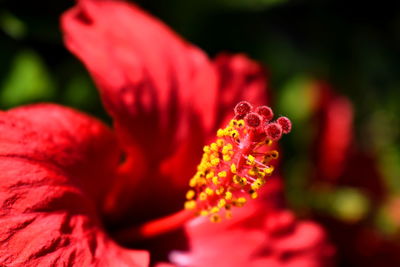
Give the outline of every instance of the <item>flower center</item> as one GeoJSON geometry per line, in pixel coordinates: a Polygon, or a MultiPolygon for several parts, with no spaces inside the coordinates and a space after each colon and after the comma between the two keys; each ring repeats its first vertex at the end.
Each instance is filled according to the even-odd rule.
{"type": "Polygon", "coordinates": [[[204,154],[195,174],[189,183],[190,189],[186,195],[185,209],[194,211],[195,215],[208,216],[212,222],[219,222],[223,217],[231,219],[233,207],[243,207],[248,200],[257,198],[257,191],[264,185],[274,169],[273,160],[278,158],[279,153],[270,146],[280,139],[283,133],[288,133],[291,128],[291,121],[285,117],[278,118],[276,122],[272,122],[273,112],[269,107],[263,106],[254,109],[248,102],[242,101],[235,106],[235,116],[224,129],[218,129],[216,141],[204,147],[204,154]]]}
{"type": "Polygon", "coordinates": [[[263,187],[274,170],[273,161],[278,158],[279,152],[274,150],[272,144],[278,141],[284,133],[288,133],[291,129],[291,121],[285,117],[281,117],[272,122],[273,114],[271,108],[264,106],[253,108],[246,100],[236,104],[234,117],[226,127],[218,130],[216,141],[203,147],[204,153],[195,175],[190,179],[189,184],[191,188],[186,195],[185,209],[165,217],[148,222],[138,227],[133,227],[116,232],[113,237],[122,242],[151,238],[177,229],[196,216],[208,216],[212,222],[218,222],[225,218],[231,218],[233,207],[242,207],[250,200],[258,197],[257,191],[263,187]]]}

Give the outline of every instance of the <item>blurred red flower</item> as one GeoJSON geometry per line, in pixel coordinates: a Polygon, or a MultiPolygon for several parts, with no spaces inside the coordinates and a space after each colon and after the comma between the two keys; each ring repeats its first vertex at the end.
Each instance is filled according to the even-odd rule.
{"type": "MultiPolygon", "coordinates": [[[[346,219],[331,215],[314,213],[318,219],[329,233],[337,249],[337,259],[339,263],[349,264],[353,266],[398,266],[400,262],[400,257],[397,252],[400,246],[395,238],[391,239],[379,232],[376,226],[377,212],[381,206],[387,205],[385,202],[391,193],[378,166],[378,156],[370,151],[361,148],[355,137],[354,126],[354,118],[355,111],[349,99],[335,91],[327,82],[316,81],[313,85],[316,92],[314,116],[313,124],[317,129],[315,142],[311,146],[315,148],[312,155],[312,161],[315,165],[309,175],[314,178],[312,182],[315,191],[320,186],[327,188],[331,191],[338,190],[339,192],[345,188],[352,188],[363,194],[368,200],[368,209],[364,212],[346,219]]],[[[363,206],[358,208],[363,211],[363,206]]]]}
{"type": "Polygon", "coordinates": [[[1,219],[0,264],[8,266],[89,266],[148,266],[150,250],[152,261],[165,260],[168,254],[172,261],[181,266],[252,266],[329,266],[332,251],[321,228],[314,223],[296,221],[291,213],[283,209],[281,181],[273,177],[259,199],[235,214],[232,220],[213,225],[202,219],[196,219],[185,225],[185,233],[177,231],[149,240],[134,240],[123,245],[147,251],[123,248],[110,238],[114,230],[141,224],[181,209],[188,179],[194,172],[201,155],[202,146],[212,139],[216,131],[230,116],[233,106],[242,99],[259,105],[267,102],[264,74],[262,68],[242,55],[222,55],[212,61],[200,50],[182,40],[167,27],[135,6],[123,2],[109,1],[81,0],[61,17],[66,46],[83,61],[99,88],[105,107],[113,119],[115,134],[100,122],[76,111],[54,105],[37,105],[19,108],[0,113],[0,164],[3,170],[0,175],[1,195],[1,219]]]}
{"type": "Polygon", "coordinates": [[[326,241],[326,236],[321,227],[310,221],[299,221],[295,219],[293,213],[277,205],[276,194],[281,191],[280,183],[275,180],[266,189],[261,200],[250,203],[246,208],[236,212],[232,219],[223,223],[215,224],[207,224],[198,219],[186,225],[186,231],[189,237],[190,251],[185,253],[174,251],[170,258],[180,266],[204,267],[209,266],[248,266],[252,267],[271,266],[291,266],[295,267],[324,266],[332,266],[333,249],[326,241]]]}

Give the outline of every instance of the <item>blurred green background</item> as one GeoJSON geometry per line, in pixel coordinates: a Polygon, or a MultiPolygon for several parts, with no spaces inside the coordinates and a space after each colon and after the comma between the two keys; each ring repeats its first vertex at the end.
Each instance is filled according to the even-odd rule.
{"type": "MultiPolygon", "coordinates": [[[[343,266],[400,266],[400,230],[400,100],[400,9],[391,2],[366,2],[263,0],[200,0],[180,1],[142,0],[136,2],[150,12],[164,21],[185,38],[200,47],[213,56],[220,52],[242,52],[263,63],[268,71],[273,106],[277,113],[286,115],[293,120],[294,130],[283,142],[284,159],[281,170],[285,181],[288,204],[300,217],[316,219],[325,226],[338,250],[338,265],[343,266]],[[336,180],[328,179],[319,174],[315,159],[319,157],[318,146],[324,123],[323,107],[320,111],[315,107],[321,82],[329,85],[332,94],[349,99],[354,113],[352,130],[353,138],[346,152],[344,170],[338,174],[336,180]]],[[[64,48],[59,29],[59,17],[62,12],[73,5],[73,1],[16,1],[0,1],[0,108],[6,109],[27,103],[50,101],[77,108],[109,121],[102,107],[96,90],[84,67],[64,48]]]]}

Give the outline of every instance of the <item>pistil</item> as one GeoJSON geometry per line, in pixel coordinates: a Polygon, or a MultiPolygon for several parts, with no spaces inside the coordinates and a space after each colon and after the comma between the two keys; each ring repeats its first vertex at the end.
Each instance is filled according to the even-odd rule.
{"type": "Polygon", "coordinates": [[[138,241],[153,238],[160,235],[180,229],[183,225],[195,217],[193,213],[187,210],[183,209],[173,214],[147,222],[141,225],[121,230],[117,232],[113,235],[116,240],[122,243],[128,243],[132,241],[138,241]]]}
{"type": "Polygon", "coordinates": [[[233,207],[242,207],[250,200],[258,197],[258,191],[264,186],[274,169],[274,160],[280,155],[273,148],[272,144],[280,139],[283,133],[288,133],[291,128],[291,121],[285,117],[281,117],[272,122],[273,114],[271,108],[264,106],[254,108],[247,101],[241,101],[235,108],[235,116],[226,127],[218,130],[216,141],[204,147],[204,154],[195,174],[188,184],[191,188],[186,195],[185,209],[190,210],[197,216],[208,216],[212,222],[219,222],[224,218],[231,219],[233,207]]]}

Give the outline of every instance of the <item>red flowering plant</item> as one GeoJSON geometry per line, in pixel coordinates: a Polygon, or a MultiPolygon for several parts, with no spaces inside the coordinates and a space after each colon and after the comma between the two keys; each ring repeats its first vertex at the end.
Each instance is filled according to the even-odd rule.
{"type": "Polygon", "coordinates": [[[296,220],[290,211],[285,210],[282,198],[282,185],[279,178],[271,176],[278,156],[276,141],[292,127],[290,121],[283,116],[274,121],[272,110],[262,105],[267,101],[265,80],[262,68],[242,55],[221,55],[211,62],[204,53],[181,39],[167,27],[135,6],[117,1],[81,0],[61,18],[66,45],[87,67],[100,91],[104,105],[113,120],[114,131],[86,114],[56,105],[40,104],[17,108],[0,113],[1,218],[0,264],[8,266],[148,266],[151,259],[154,264],[169,259],[171,263],[158,263],[159,266],[173,264],[181,266],[329,266],[332,250],[322,229],[313,222],[296,220]]]}

